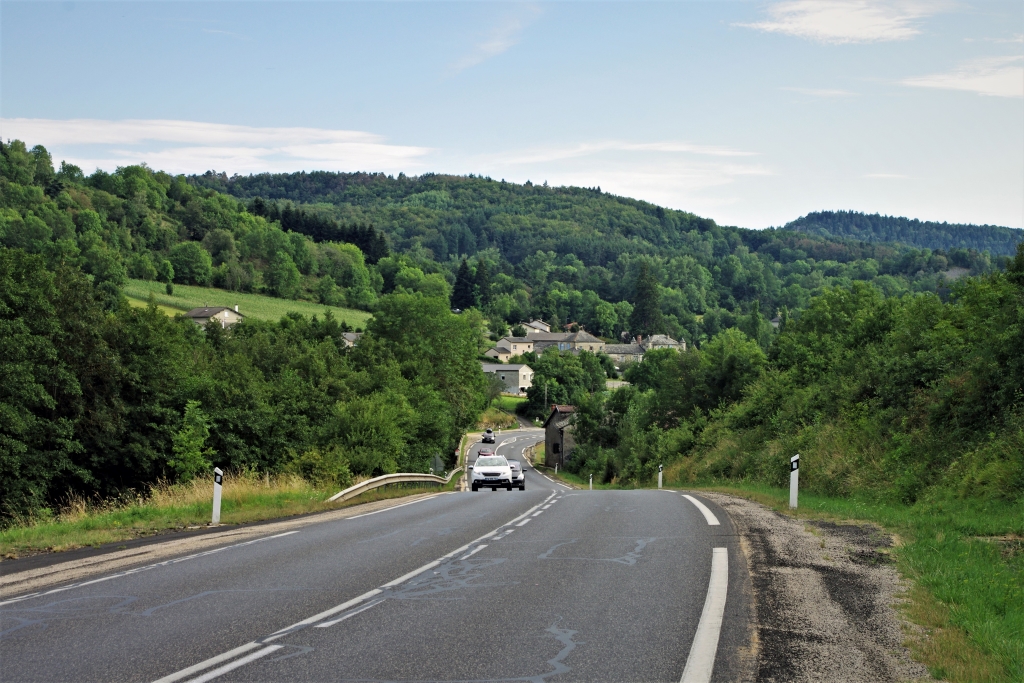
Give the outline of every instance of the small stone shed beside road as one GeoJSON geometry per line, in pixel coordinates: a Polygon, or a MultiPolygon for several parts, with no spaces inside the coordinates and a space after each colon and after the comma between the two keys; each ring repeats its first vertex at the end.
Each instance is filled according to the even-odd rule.
{"type": "Polygon", "coordinates": [[[575,410],[574,406],[554,404],[551,407],[551,413],[544,423],[545,435],[545,466],[554,468],[556,464],[561,468],[570,458],[575,445],[571,423],[571,417],[575,410]]]}

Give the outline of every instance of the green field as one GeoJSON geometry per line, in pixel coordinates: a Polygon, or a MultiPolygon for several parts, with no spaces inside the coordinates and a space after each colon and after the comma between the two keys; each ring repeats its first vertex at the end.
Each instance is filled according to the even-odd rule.
{"type": "Polygon", "coordinates": [[[199,307],[212,306],[239,307],[239,312],[250,318],[275,321],[290,312],[297,312],[305,316],[322,315],[325,310],[330,310],[337,320],[347,322],[350,326],[364,328],[371,315],[367,312],[332,306],[327,306],[304,301],[288,300],[253,294],[227,291],[218,289],[174,284],[173,295],[166,295],[165,283],[131,279],[122,291],[132,304],[146,303],[152,292],[159,307],[166,313],[183,312],[199,307]]]}

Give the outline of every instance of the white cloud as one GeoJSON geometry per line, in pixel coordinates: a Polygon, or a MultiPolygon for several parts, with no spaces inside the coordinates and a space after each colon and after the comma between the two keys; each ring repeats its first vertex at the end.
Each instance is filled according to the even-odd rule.
{"type": "Polygon", "coordinates": [[[873,179],[909,179],[909,176],[901,174],[889,173],[870,173],[865,175],[862,177],[873,179]]]}
{"type": "Polygon", "coordinates": [[[480,42],[476,44],[470,52],[459,59],[452,66],[452,70],[456,73],[477,65],[508,50],[519,42],[522,32],[540,13],[539,6],[526,4],[521,6],[520,14],[507,16],[480,42]]]}
{"type": "Polygon", "coordinates": [[[840,89],[822,89],[798,87],[780,87],[781,90],[794,92],[817,97],[832,98],[841,98],[857,96],[857,93],[840,89]]]}
{"type": "Polygon", "coordinates": [[[583,143],[571,146],[535,148],[500,154],[489,158],[490,162],[512,165],[555,162],[559,161],[619,152],[648,152],[670,154],[691,154],[703,156],[740,157],[754,156],[758,153],[681,142],[669,141],[646,143],[632,143],[620,141],[602,141],[591,143],[583,143]]]}
{"type": "Polygon", "coordinates": [[[830,44],[859,43],[900,40],[908,39],[920,33],[917,23],[920,19],[942,11],[947,5],[944,1],[921,2],[869,0],[792,0],[774,4],[767,9],[768,20],[737,25],[768,32],[784,34],[830,44]]]}
{"type": "Polygon", "coordinates": [[[1005,56],[975,59],[961,64],[950,72],[905,79],[901,82],[907,86],[968,91],[987,96],[1024,98],[1024,56],[1005,56]]]}
{"type": "Polygon", "coordinates": [[[430,152],[430,148],[387,144],[383,137],[368,132],[328,129],[288,127],[257,127],[175,120],[130,120],[118,121],[87,119],[65,120],[9,118],[0,120],[0,137],[23,139],[28,144],[44,144],[55,157],[79,165],[87,172],[96,167],[112,170],[115,166],[147,162],[151,167],[174,173],[202,172],[211,168],[232,173],[247,173],[320,169],[355,171],[410,171],[420,166],[422,158],[430,152]]]}
{"type": "Polygon", "coordinates": [[[465,159],[459,165],[493,177],[503,177],[519,182],[530,179],[537,183],[547,180],[552,186],[569,185],[583,187],[600,187],[605,192],[642,199],[670,207],[708,213],[743,200],[731,196],[730,186],[742,178],[774,175],[774,171],[753,159],[758,153],[675,141],[646,142],[598,141],[565,146],[537,147],[521,151],[498,152],[465,159]]]}

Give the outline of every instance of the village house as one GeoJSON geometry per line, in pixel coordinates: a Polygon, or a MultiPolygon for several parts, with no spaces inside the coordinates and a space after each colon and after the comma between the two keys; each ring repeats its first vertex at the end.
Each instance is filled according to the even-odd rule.
{"type": "Polygon", "coordinates": [[[677,341],[666,335],[653,335],[645,339],[640,336],[636,337],[633,342],[625,344],[606,344],[603,351],[620,367],[627,364],[641,362],[645,353],[650,350],[670,348],[680,352],[686,352],[686,341],[677,341]]]}
{"type": "Polygon", "coordinates": [[[362,336],[363,333],[351,332],[345,332],[341,334],[345,347],[349,348],[354,346],[359,340],[362,336]]]}
{"type": "Polygon", "coordinates": [[[497,342],[496,346],[486,351],[484,355],[504,363],[510,360],[511,357],[534,351],[534,345],[533,341],[526,337],[505,337],[497,342]]]}
{"type": "Polygon", "coordinates": [[[485,374],[493,375],[498,378],[505,384],[506,392],[518,394],[523,394],[532,386],[533,372],[531,368],[524,364],[498,364],[482,363],[482,369],[485,374]]]}
{"type": "Polygon", "coordinates": [[[212,320],[220,324],[222,328],[228,328],[241,321],[245,316],[238,311],[238,306],[236,305],[233,310],[226,307],[202,307],[193,309],[184,314],[188,318],[200,326],[204,326],[212,320]]]}
{"type": "Polygon", "coordinates": [[[554,468],[557,464],[561,469],[570,458],[575,444],[572,430],[571,417],[575,410],[574,406],[553,404],[550,414],[544,423],[545,435],[545,466],[554,468]]]}
{"type": "Polygon", "coordinates": [[[642,346],[634,342],[627,344],[608,344],[604,346],[604,351],[613,361],[618,367],[628,364],[641,362],[644,354],[645,350],[642,346]]]}
{"type": "Polygon", "coordinates": [[[523,325],[529,335],[533,333],[546,333],[550,332],[550,325],[540,320],[534,320],[523,324],[523,325]]]}

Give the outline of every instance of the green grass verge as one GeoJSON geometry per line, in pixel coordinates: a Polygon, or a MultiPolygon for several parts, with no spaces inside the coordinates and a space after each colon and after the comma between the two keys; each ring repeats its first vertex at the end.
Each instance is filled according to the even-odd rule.
{"type": "MultiPolygon", "coordinates": [[[[7,559],[40,552],[58,551],[130,540],[171,530],[208,525],[212,511],[212,482],[202,482],[201,486],[186,489],[167,487],[149,499],[91,509],[68,510],[52,519],[37,520],[0,531],[0,557],[7,559]],[[201,500],[194,492],[204,492],[201,500]]],[[[454,489],[455,479],[446,486],[431,485],[397,484],[373,490],[342,503],[327,503],[328,499],[337,489],[317,489],[298,478],[272,482],[263,488],[258,478],[232,487],[232,479],[226,476],[222,504],[221,524],[237,524],[283,518],[291,516],[339,509],[374,501],[454,489]]]]}
{"type": "Polygon", "coordinates": [[[289,300],[254,294],[227,291],[218,289],[174,284],[174,295],[166,295],[165,283],[131,279],[123,290],[130,303],[145,305],[152,293],[160,309],[171,315],[207,305],[231,307],[238,305],[241,314],[254,319],[276,321],[289,312],[297,312],[307,317],[314,315],[322,316],[326,310],[331,310],[337,320],[346,322],[351,326],[364,328],[371,315],[367,312],[333,306],[327,306],[304,301],[289,300]]]}
{"type": "Polygon", "coordinates": [[[517,408],[528,400],[526,397],[501,395],[495,399],[493,406],[510,413],[515,413],[517,408]]]}

